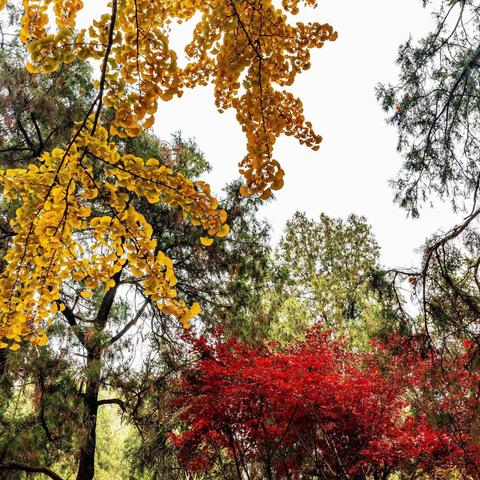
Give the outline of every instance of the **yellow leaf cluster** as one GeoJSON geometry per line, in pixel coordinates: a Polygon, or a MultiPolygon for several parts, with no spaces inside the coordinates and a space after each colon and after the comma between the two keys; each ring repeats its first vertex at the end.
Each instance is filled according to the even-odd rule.
{"type": "Polygon", "coordinates": [[[82,285],[81,298],[91,298],[94,290],[103,285],[106,290],[115,287],[114,277],[116,273],[125,269],[140,281],[145,292],[163,312],[177,317],[188,328],[191,319],[198,311],[198,304],[188,308],[184,301],[177,299],[176,280],[171,259],[158,250],[151,226],[133,204],[133,197],[143,197],[152,203],[163,202],[182,209],[185,218],[205,229],[209,236],[224,236],[228,231],[225,211],[218,208],[218,202],[212,196],[208,185],[203,182],[193,182],[159,163],[156,159],[145,160],[131,155],[121,155],[114,143],[110,142],[107,130],[98,124],[92,136],[92,121],[78,127],[67,149],[55,149],[40,158],[39,166],[31,165],[25,169],[11,169],[0,171],[0,180],[6,198],[21,202],[15,218],[11,223],[15,233],[12,244],[5,257],[6,269],[0,276],[0,340],[0,347],[16,350],[22,338],[43,346],[47,341],[42,326],[65,307],[60,303],[62,285],[66,282],[78,282],[82,285]],[[99,180],[93,171],[101,165],[105,175],[99,180]]]}
{"type": "MultiPolygon", "coordinates": [[[[336,41],[337,34],[330,25],[315,22],[290,24],[286,15],[299,13],[299,0],[283,0],[281,8],[276,7],[273,0],[181,0],[162,1],[142,0],[110,0],[110,12],[99,16],[88,28],[75,30],[77,12],[84,6],[82,0],[23,0],[24,10],[21,38],[28,46],[30,56],[29,71],[48,73],[76,59],[103,59],[102,78],[98,83],[103,104],[115,110],[115,118],[110,133],[120,137],[135,136],[153,124],[158,101],[181,95],[184,89],[211,83],[215,86],[215,102],[219,111],[234,107],[247,140],[247,154],[239,166],[247,182],[242,191],[243,195],[256,194],[268,199],[272,191],[282,187],[284,172],[271,152],[279,134],[293,135],[302,143],[314,149],[318,148],[321,138],[305,120],[301,101],[283,89],[293,83],[298,73],[310,67],[310,49],[322,47],[326,41],[336,41]],[[177,53],[169,47],[170,23],[188,20],[199,17],[192,40],[185,49],[189,61],[184,69],[177,64],[177,53]],[[55,19],[50,19],[47,12],[53,1],[55,19]]],[[[316,6],[316,0],[304,0],[307,6],[316,6]]]]}

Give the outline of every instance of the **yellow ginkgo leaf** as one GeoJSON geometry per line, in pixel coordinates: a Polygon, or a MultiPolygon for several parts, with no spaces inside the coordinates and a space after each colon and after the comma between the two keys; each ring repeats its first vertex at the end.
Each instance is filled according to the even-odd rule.
{"type": "Polygon", "coordinates": [[[221,228],[217,233],[216,236],[221,238],[226,237],[230,230],[230,228],[228,224],[224,224],[221,228]]]}
{"type": "Polygon", "coordinates": [[[28,62],[26,64],[26,69],[29,73],[33,74],[37,74],[40,73],[38,69],[32,64],[28,62]]]}
{"type": "Polygon", "coordinates": [[[227,212],[225,210],[221,210],[219,213],[219,217],[221,222],[223,223],[226,222],[227,218],[227,212]]]}
{"type": "Polygon", "coordinates": [[[200,304],[198,302],[194,302],[191,307],[190,310],[190,312],[192,316],[193,317],[199,314],[201,310],[200,304]]]}
{"type": "Polygon", "coordinates": [[[83,298],[87,299],[91,298],[93,294],[92,293],[92,292],[88,290],[83,290],[85,291],[81,291],[80,294],[83,298]]]}
{"type": "Polygon", "coordinates": [[[39,337],[36,343],[37,346],[43,346],[47,345],[48,341],[48,339],[46,335],[42,335],[44,336],[39,337]]]}
{"type": "Polygon", "coordinates": [[[155,120],[154,116],[151,116],[144,122],[143,127],[147,129],[152,127],[155,121],[155,120]]]}
{"type": "Polygon", "coordinates": [[[202,245],[207,246],[208,246],[212,245],[213,241],[213,239],[208,237],[200,237],[200,241],[202,245]]]}
{"type": "Polygon", "coordinates": [[[17,343],[13,343],[9,348],[10,350],[15,351],[16,351],[20,349],[20,345],[17,343]]]}

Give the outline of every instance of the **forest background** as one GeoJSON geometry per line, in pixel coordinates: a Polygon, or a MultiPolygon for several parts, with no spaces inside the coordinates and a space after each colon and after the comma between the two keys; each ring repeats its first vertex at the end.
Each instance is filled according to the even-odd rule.
{"type": "MultiPolygon", "coordinates": [[[[255,45],[263,45],[261,19],[270,17],[269,3],[217,6],[239,20],[225,54],[252,62],[244,84],[255,102],[236,103],[222,89],[229,89],[220,60],[213,75],[203,56],[183,79],[216,77],[217,104],[235,107],[248,139],[249,155],[242,165],[248,186],[240,185],[224,155],[241,157],[244,149],[224,132],[234,116],[227,112],[220,122],[202,106],[205,88],[175,100],[180,115],[160,105],[156,133],[176,126],[200,139],[200,146],[176,132],[168,142],[155,137],[151,130],[154,109],[130,107],[138,99],[116,77],[118,73],[144,87],[138,53],[148,57],[149,41],[141,45],[137,35],[137,63],[129,63],[135,50],[135,33],[115,37],[114,24],[105,16],[89,34],[101,40],[87,47],[76,37],[73,55],[69,41],[77,34],[70,25],[77,2],[55,2],[59,37],[48,37],[37,2],[26,2],[22,36],[30,44],[30,58],[15,39],[20,17],[13,5],[7,5],[8,26],[4,25],[1,73],[2,88],[3,237],[0,472],[5,478],[46,475],[52,478],[474,478],[478,469],[478,8],[475,2],[439,2],[433,22],[422,20],[414,35],[428,35],[415,47],[406,42],[399,54],[400,87],[379,86],[376,93],[401,138],[400,149],[406,162],[395,188],[398,202],[415,218],[416,231],[395,204],[383,179],[395,175],[376,148],[394,151],[373,135],[361,71],[374,83],[387,77],[377,55],[347,54],[360,62],[358,82],[350,76],[355,63],[338,62],[349,74],[326,68],[342,38],[312,57],[328,75],[311,69],[292,89],[303,97],[306,115],[315,118],[318,105],[328,105],[338,91],[335,114],[318,109],[322,135],[330,137],[315,176],[305,150],[293,150],[290,139],[279,141],[277,156],[285,167],[285,185],[264,208],[264,200],[283,185],[283,170],[271,159],[272,138],[283,130],[315,149],[318,139],[291,98],[264,92],[262,83],[274,70],[256,77],[255,68],[271,61],[284,75],[274,47],[264,60],[255,45]],[[269,212],[270,218],[289,218],[272,248],[271,227],[261,217],[269,212]],[[284,110],[279,116],[273,109],[267,122],[261,107],[266,98],[281,98],[284,110]],[[273,368],[286,360],[292,373],[282,385],[265,383],[281,373],[273,368]],[[355,403],[370,402],[373,418],[356,416],[355,403]],[[219,205],[201,180],[192,185],[187,179],[208,178],[219,194],[219,205]],[[371,205],[369,219],[347,213],[371,205]],[[324,384],[326,392],[345,389],[345,397],[320,396],[324,384]],[[379,244],[369,223],[385,226],[379,244]],[[311,376],[318,388],[290,383],[311,376]],[[176,315],[185,329],[193,323],[195,334],[189,335],[171,318],[176,315]],[[241,15],[267,9],[259,14],[260,24],[241,15]],[[255,420],[230,415],[245,409],[255,420]],[[68,205],[57,219],[55,203],[68,205]],[[419,237],[436,232],[422,248],[419,237]],[[105,61],[112,46],[117,63],[105,61]],[[411,256],[413,241],[423,257],[411,256]],[[182,207],[183,217],[164,204],[182,207]],[[317,413],[342,406],[324,418],[317,413]],[[379,245],[392,251],[381,259],[379,245]],[[437,210],[419,209],[433,201],[437,210]],[[88,63],[76,60],[92,57],[93,73],[88,63]],[[379,65],[369,69],[363,57],[379,65]],[[117,151],[106,139],[116,137],[117,151]],[[302,430],[309,423],[319,430],[302,430]]],[[[176,65],[153,94],[169,100],[177,88],[176,65]]],[[[111,2],[120,16],[135,11],[136,32],[149,13],[138,14],[137,2],[111,2]]],[[[310,60],[299,53],[305,47],[290,46],[292,70],[306,68],[310,60]]],[[[337,40],[331,27],[308,33],[305,42],[337,40]]],[[[173,6],[172,15],[214,7],[183,1],[173,6]]],[[[396,41],[387,21],[384,34],[360,23],[362,32],[396,41]]],[[[98,10],[85,8],[83,23],[98,10]]],[[[411,19],[410,5],[398,11],[411,19]]],[[[183,35],[173,33],[175,46],[183,35]]]]}

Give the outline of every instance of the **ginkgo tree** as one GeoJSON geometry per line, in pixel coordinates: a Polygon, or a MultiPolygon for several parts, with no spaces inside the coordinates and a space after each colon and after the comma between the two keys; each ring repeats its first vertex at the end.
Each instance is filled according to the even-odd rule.
{"type": "MultiPolygon", "coordinates": [[[[132,194],[144,196],[152,203],[160,201],[180,206],[193,223],[201,225],[212,235],[223,236],[228,233],[225,210],[217,210],[217,202],[210,194],[209,187],[200,181],[195,184],[153,159],[146,160],[130,155],[121,156],[113,144],[109,144],[106,129],[97,125],[95,138],[91,134],[91,123],[87,122],[78,132],[74,141],[66,151],[58,148],[42,156],[40,168],[32,164],[26,169],[3,171],[4,196],[9,199],[23,201],[11,223],[15,231],[13,245],[6,254],[7,266],[0,280],[3,294],[0,301],[3,315],[2,336],[13,341],[9,349],[17,350],[22,336],[37,345],[46,344],[46,337],[43,328],[32,329],[32,325],[49,318],[66,306],[59,302],[63,281],[82,281],[85,287],[80,296],[91,298],[93,290],[103,284],[107,290],[115,286],[122,270],[128,265],[128,270],[136,277],[142,278],[145,291],[163,312],[176,315],[186,328],[200,309],[198,303],[188,308],[183,301],[176,300],[175,277],[171,260],[160,251],[155,253],[156,242],[152,237],[152,228],[130,202],[132,194]],[[92,212],[91,201],[99,196],[108,200],[108,212],[100,216],[92,212]],[[100,184],[95,178],[93,160],[107,165],[106,177],[100,184]],[[85,252],[85,236],[88,236],[88,253],[85,252]]],[[[202,237],[203,244],[211,244],[211,238],[202,237]]],[[[0,346],[8,346],[4,341],[0,346]]]]}
{"type": "MultiPolygon", "coordinates": [[[[234,107],[239,122],[247,137],[247,155],[239,165],[248,182],[244,193],[259,193],[268,198],[272,189],[282,188],[283,170],[273,157],[272,148],[276,139],[282,133],[295,136],[300,142],[316,149],[322,139],[304,119],[302,102],[290,93],[274,88],[291,85],[298,73],[310,67],[310,49],[336,39],[337,34],[330,25],[316,22],[289,24],[287,14],[296,14],[299,10],[300,0],[284,0],[281,9],[276,7],[271,0],[238,1],[224,0],[212,2],[192,0],[168,2],[144,0],[110,1],[110,11],[95,19],[89,27],[75,30],[77,14],[84,6],[83,0],[25,0],[21,40],[28,45],[31,60],[27,67],[30,72],[51,73],[62,65],[80,59],[96,59],[102,61],[96,104],[115,108],[115,117],[110,129],[111,134],[121,137],[138,135],[143,127],[152,127],[159,100],[168,100],[181,94],[187,88],[213,83],[215,88],[215,104],[221,111],[234,107]],[[197,14],[202,15],[194,29],[193,39],[185,49],[189,62],[184,69],[178,65],[178,54],[169,47],[170,22],[185,22],[197,14]],[[53,3],[54,23],[48,9],[53,3]]],[[[316,0],[306,0],[305,5],[316,6],[316,0]]]]}
{"type": "MultiPolygon", "coordinates": [[[[0,329],[1,347],[17,350],[23,338],[39,346],[46,343],[45,326],[56,312],[65,308],[60,300],[62,284],[69,279],[83,283],[82,297],[89,298],[98,287],[113,288],[124,269],[142,280],[146,292],[164,312],[177,316],[186,328],[200,308],[177,299],[172,262],[159,250],[151,236],[151,227],[131,203],[132,196],[144,196],[151,203],[163,202],[183,209],[185,218],[208,231],[200,239],[205,246],[228,233],[225,211],[219,210],[207,184],[192,182],[153,159],[145,160],[118,152],[115,141],[138,135],[153,124],[158,102],[180,96],[185,89],[213,82],[215,89],[215,102],[218,109],[234,108],[247,140],[247,154],[239,165],[247,183],[242,188],[242,195],[257,194],[264,198],[283,185],[283,171],[271,152],[277,137],[283,133],[294,136],[302,143],[317,150],[321,138],[304,119],[302,102],[283,88],[293,83],[297,74],[310,67],[310,49],[336,39],[337,34],[330,25],[316,22],[289,24],[287,15],[299,13],[299,0],[285,1],[279,9],[270,0],[252,1],[177,1],[113,0],[108,4],[109,12],[97,17],[88,28],[77,28],[77,15],[85,6],[81,0],[24,0],[20,38],[29,51],[28,73],[47,75],[72,62],[98,60],[99,72],[94,100],[86,117],[78,120],[69,142],[41,155],[39,162],[26,168],[4,170],[0,175],[5,197],[20,203],[16,219],[12,220],[13,242],[5,258],[8,265],[0,278],[2,292],[0,329]],[[198,13],[203,16],[194,29],[193,39],[185,49],[189,62],[183,69],[177,62],[178,54],[169,47],[170,22],[185,22],[198,13]],[[90,203],[100,196],[110,207],[99,216],[90,203]],[[97,164],[103,165],[106,177],[98,179],[97,164]]],[[[316,6],[316,1],[308,0],[305,5],[316,6]]]]}

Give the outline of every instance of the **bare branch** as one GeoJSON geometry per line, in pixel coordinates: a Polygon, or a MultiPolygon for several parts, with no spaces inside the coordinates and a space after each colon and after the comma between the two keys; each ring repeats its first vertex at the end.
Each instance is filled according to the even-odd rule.
{"type": "Polygon", "coordinates": [[[11,470],[21,471],[31,473],[42,473],[47,476],[54,480],[64,480],[60,476],[48,468],[41,466],[34,466],[26,464],[18,463],[14,462],[10,462],[5,464],[0,465],[0,471],[4,471],[11,470]]]}
{"type": "Polygon", "coordinates": [[[97,406],[106,405],[116,404],[117,405],[124,411],[126,410],[126,405],[124,401],[120,399],[116,398],[114,399],[105,399],[97,401],[97,406]]]}
{"type": "Polygon", "coordinates": [[[136,324],[145,310],[149,302],[147,299],[142,305],[135,316],[116,334],[112,337],[111,337],[107,343],[107,346],[111,346],[113,344],[125,335],[128,331],[131,328],[136,324]]]}

